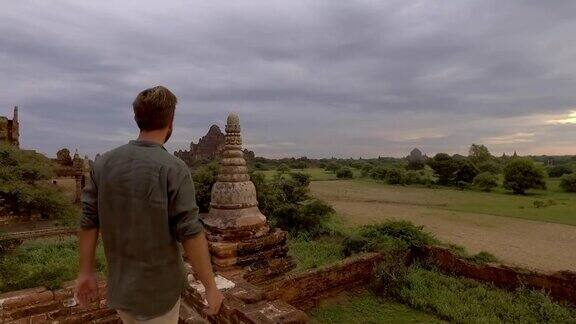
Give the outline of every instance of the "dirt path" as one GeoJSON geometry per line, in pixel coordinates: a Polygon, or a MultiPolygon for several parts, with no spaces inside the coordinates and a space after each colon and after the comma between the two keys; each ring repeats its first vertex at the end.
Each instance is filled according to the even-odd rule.
{"type": "Polygon", "coordinates": [[[435,234],[440,240],[464,246],[472,254],[483,250],[492,253],[506,264],[547,271],[569,270],[576,271],[576,226],[540,222],[492,215],[445,210],[436,205],[425,206],[425,204],[403,200],[398,202],[392,201],[386,190],[395,190],[384,185],[377,196],[374,192],[364,193],[360,190],[342,190],[345,182],[334,181],[330,182],[312,182],[311,189],[314,195],[330,203],[343,217],[347,223],[352,226],[379,222],[389,219],[409,220],[416,224],[424,225],[427,230],[435,234]]]}

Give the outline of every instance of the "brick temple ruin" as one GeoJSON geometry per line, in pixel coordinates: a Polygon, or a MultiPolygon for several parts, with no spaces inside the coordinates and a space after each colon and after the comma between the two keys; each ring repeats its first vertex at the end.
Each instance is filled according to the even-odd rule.
{"type": "Polygon", "coordinates": [[[7,143],[14,146],[19,147],[19,128],[18,111],[18,107],[16,106],[13,111],[13,118],[9,119],[4,116],[0,116],[0,143],[7,143]]]}
{"type": "MultiPolygon", "coordinates": [[[[193,166],[198,163],[209,161],[217,161],[221,159],[224,151],[225,143],[225,136],[218,125],[212,125],[206,135],[200,138],[197,144],[192,141],[189,150],[179,150],[174,152],[174,155],[185,161],[188,166],[193,166]]],[[[250,160],[254,159],[254,152],[244,149],[243,151],[245,159],[250,160]]]]}

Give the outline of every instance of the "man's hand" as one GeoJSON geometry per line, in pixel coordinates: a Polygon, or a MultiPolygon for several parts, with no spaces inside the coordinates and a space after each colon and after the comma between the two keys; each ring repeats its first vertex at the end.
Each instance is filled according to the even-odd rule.
{"type": "Polygon", "coordinates": [[[205,311],[206,315],[210,315],[210,316],[218,314],[224,298],[223,294],[215,287],[206,291],[206,299],[208,303],[208,309],[205,311]]]}
{"type": "Polygon", "coordinates": [[[96,278],[96,276],[92,273],[88,274],[80,274],[76,282],[74,296],[81,306],[85,306],[92,302],[96,300],[98,296],[98,288],[96,278]]]}

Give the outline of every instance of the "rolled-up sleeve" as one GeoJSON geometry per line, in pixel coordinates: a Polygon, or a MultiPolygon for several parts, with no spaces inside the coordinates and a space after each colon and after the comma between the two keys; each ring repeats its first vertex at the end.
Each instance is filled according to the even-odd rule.
{"type": "Polygon", "coordinates": [[[170,195],[169,210],[170,223],[172,232],[177,240],[181,242],[200,233],[203,229],[203,225],[199,217],[199,209],[196,203],[195,194],[195,190],[191,175],[188,169],[180,171],[175,179],[170,179],[179,185],[175,186],[175,191],[170,195]]]}
{"type": "Polygon", "coordinates": [[[87,182],[82,194],[82,213],[80,221],[80,227],[83,229],[88,229],[99,228],[98,203],[98,189],[96,183],[95,184],[94,170],[91,170],[90,177],[87,182]]]}

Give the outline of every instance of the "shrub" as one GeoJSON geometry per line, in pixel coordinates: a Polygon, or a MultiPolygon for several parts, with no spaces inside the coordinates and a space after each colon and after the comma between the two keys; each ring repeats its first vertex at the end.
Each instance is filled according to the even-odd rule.
{"type": "Polygon", "coordinates": [[[386,176],[386,181],[388,184],[395,185],[403,185],[405,182],[405,175],[403,169],[393,168],[387,171],[386,176]]]}
{"type": "Polygon", "coordinates": [[[407,170],[421,170],[425,168],[425,164],[424,161],[420,160],[410,159],[406,167],[407,170]]]}
{"type": "MultiPolygon", "coordinates": [[[[78,242],[76,238],[56,239],[40,239],[26,242],[12,251],[4,255],[0,256],[0,293],[15,290],[41,286],[45,286],[52,289],[59,287],[63,282],[74,279],[78,272],[79,257],[78,250],[78,242]]],[[[96,270],[100,272],[105,272],[105,263],[102,245],[99,245],[96,256],[96,270]]]]}
{"type": "Polygon", "coordinates": [[[298,205],[292,204],[287,204],[274,211],[271,218],[275,226],[279,227],[287,231],[293,235],[308,235],[312,237],[316,237],[328,232],[327,223],[334,212],[333,208],[320,200],[310,200],[298,205]]]}
{"type": "Polygon", "coordinates": [[[569,174],[563,176],[560,183],[560,187],[565,191],[570,192],[576,192],[576,174],[569,174]]]}
{"type": "Polygon", "coordinates": [[[326,171],[335,172],[341,167],[335,162],[330,162],[326,165],[325,169],[326,171]]]}
{"type": "Polygon", "coordinates": [[[542,200],[537,200],[532,202],[535,208],[544,208],[556,205],[556,203],[554,200],[540,201],[542,200]]]}
{"type": "Polygon", "coordinates": [[[566,165],[558,165],[552,167],[548,169],[548,174],[550,177],[557,178],[561,177],[567,174],[572,174],[573,170],[570,166],[566,165]]]}
{"type": "Polygon", "coordinates": [[[408,221],[390,221],[380,224],[366,225],[360,228],[359,234],[363,237],[373,239],[379,239],[385,237],[391,237],[404,243],[408,247],[422,247],[422,246],[436,243],[437,241],[432,234],[423,231],[423,226],[417,226],[408,221]]]}
{"type": "Polygon", "coordinates": [[[478,169],[481,173],[488,172],[494,174],[500,174],[502,171],[502,166],[498,162],[491,160],[489,161],[482,162],[477,164],[478,169]]]}
{"type": "Polygon", "coordinates": [[[388,169],[382,166],[378,166],[373,168],[372,168],[369,174],[372,179],[379,180],[385,180],[387,175],[388,169]]]}
{"type": "Polygon", "coordinates": [[[361,176],[364,177],[369,177],[370,175],[371,170],[374,168],[372,164],[366,163],[362,165],[361,170],[361,176]]]}
{"type": "Polygon", "coordinates": [[[211,193],[212,187],[216,181],[218,170],[218,164],[213,163],[199,167],[195,172],[192,177],[194,182],[196,194],[196,201],[200,211],[202,213],[208,212],[210,204],[211,198],[211,193]]]}
{"type": "Polygon", "coordinates": [[[474,186],[484,191],[488,192],[497,187],[498,187],[498,181],[497,177],[493,174],[489,172],[484,172],[479,174],[474,178],[473,182],[474,186]]]}
{"type": "Polygon", "coordinates": [[[347,168],[339,168],[336,173],[336,177],[342,179],[352,179],[353,177],[353,173],[351,169],[347,168]]]}
{"type": "Polygon", "coordinates": [[[532,160],[522,159],[514,159],[507,164],[504,170],[504,188],[512,190],[514,194],[524,194],[526,190],[533,189],[546,189],[546,184],[544,180],[545,176],[544,171],[536,166],[532,160]]]}
{"type": "Polygon", "coordinates": [[[290,171],[290,167],[286,164],[283,163],[281,164],[277,167],[277,171],[282,174],[283,173],[289,172],[290,171]]]}

